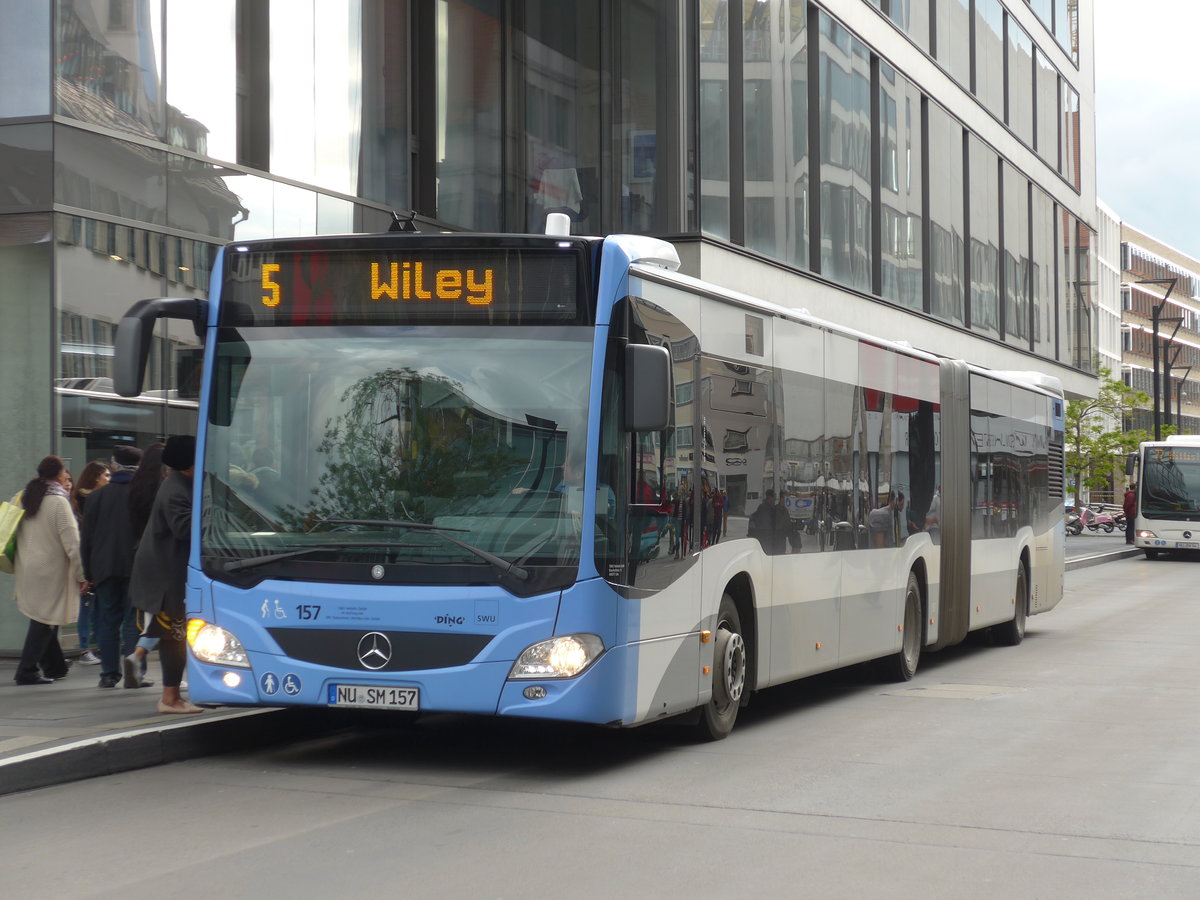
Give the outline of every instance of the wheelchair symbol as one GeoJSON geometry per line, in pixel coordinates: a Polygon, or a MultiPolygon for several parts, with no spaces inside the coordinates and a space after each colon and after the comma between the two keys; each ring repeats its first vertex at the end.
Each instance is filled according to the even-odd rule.
{"type": "Polygon", "coordinates": [[[282,688],[285,694],[292,696],[299,694],[301,690],[301,681],[299,677],[290,673],[284,676],[282,683],[282,688]]]}

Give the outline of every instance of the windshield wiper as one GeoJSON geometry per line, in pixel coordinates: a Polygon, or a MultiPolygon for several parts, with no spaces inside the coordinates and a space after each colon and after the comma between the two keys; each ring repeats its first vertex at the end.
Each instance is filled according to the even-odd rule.
{"type": "Polygon", "coordinates": [[[264,555],[237,560],[226,565],[224,571],[230,573],[244,570],[275,562],[329,550],[351,548],[355,549],[364,548],[393,548],[397,545],[393,542],[352,543],[343,541],[315,544],[293,551],[264,555]]]}
{"type": "MultiPolygon", "coordinates": [[[[328,524],[337,525],[356,525],[370,527],[392,527],[435,534],[447,541],[467,551],[496,568],[500,573],[510,575],[521,581],[527,581],[531,575],[527,569],[494,554],[453,537],[449,532],[469,533],[469,529],[455,528],[444,528],[424,523],[402,520],[321,519],[311,527],[328,524]]],[[[369,544],[357,546],[374,546],[369,544]]]]}

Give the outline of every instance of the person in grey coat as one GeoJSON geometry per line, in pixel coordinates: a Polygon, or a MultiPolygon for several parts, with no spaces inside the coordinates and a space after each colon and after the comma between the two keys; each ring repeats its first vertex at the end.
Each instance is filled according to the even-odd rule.
{"type": "Polygon", "coordinates": [[[196,713],[202,710],[181,697],[180,690],[186,665],[185,628],[185,590],[191,528],[195,441],[191,435],[175,435],[168,438],[161,462],[172,470],[160,487],[154,501],[146,528],[137,547],[130,582],[130,596],[135,607],[144,611],[151,617],[145,636],[158,639],[163,678],[162,696],[157,705],[159,713],[196,713]]]}

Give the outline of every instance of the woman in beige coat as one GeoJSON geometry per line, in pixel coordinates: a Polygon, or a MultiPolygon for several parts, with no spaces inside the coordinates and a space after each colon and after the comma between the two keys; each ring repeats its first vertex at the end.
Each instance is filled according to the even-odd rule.
{"type": "Polygon", "coordinates": [[[15,596],[20,611],[31,620],[15,680],[18,685],[48,684],[67,675],[68,667],[58,640],[58,626],[77,620],[80,593],[86,587],[80,558],[78,525],[69,498],[71,480],[63,459],[51,455],[42,460],[37,469],[37,477],[26,486],[21,498],[24,514],[17,533],[16,583],[15,596]]]}

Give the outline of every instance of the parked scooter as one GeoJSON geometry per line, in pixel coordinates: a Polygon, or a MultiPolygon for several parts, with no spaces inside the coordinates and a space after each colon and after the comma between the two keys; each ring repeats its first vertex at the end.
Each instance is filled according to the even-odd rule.
{"type": "Polygon", "coordinates": [[[1066,523],[1067,534],[1079,535],[1085,527],[1093,533],[1102,530],[1106,533],[1112,533],[1117,524],[1113,516],[1105,512],[1098,512],[1090,507],[1082,507],[1078,513],[1069,514],[1066,523]]]}

